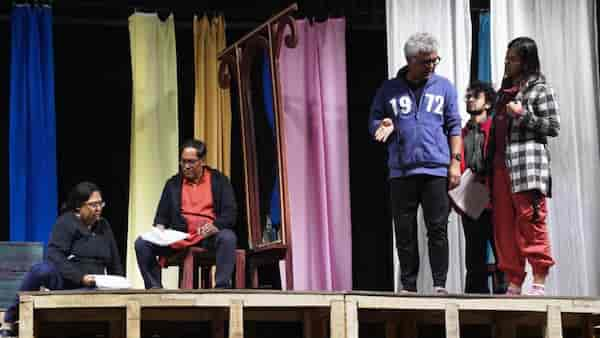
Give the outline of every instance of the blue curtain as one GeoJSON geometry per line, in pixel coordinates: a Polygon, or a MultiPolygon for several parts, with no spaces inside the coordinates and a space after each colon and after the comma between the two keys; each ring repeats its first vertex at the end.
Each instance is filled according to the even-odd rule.
{"type": "Polygon", "coordinates": [[[479,34],[478,38],[479,46],[478,73],[478,78],[480,81],[491,82],[491,45],[490,22],[490,13],[480,13],[479,20],[479,34]]]}
{"type": "Polygon", "coordinates": [[[51,228],[56,218],[58,205],[57,199],[56,144],[54,93],[54,72],[52,30],[52,10],[46,6],[16,5],[11,12],[11,47],[9,115],[9,173],[10,207],[10,241],[30,241],[47,242],[51,228]]]}
{"type": "MultiPolygon", "coordinates": [[[[275,140],[275,120],[273,104],[273,95],[271,74],[270,67],[270,63],[267,53],[264,57],[262,76],[263,74],[263,95],[265,107],[265,111],[267,115],[267,118],[275,140]]],[[[276,230],[281,223],[281,209],[280,200],[279,179],[277,163],[275,161],[275,180],[273,185],[273,189],[271,193],[270,208],[270,214],[271,222],[276,230]]]]}

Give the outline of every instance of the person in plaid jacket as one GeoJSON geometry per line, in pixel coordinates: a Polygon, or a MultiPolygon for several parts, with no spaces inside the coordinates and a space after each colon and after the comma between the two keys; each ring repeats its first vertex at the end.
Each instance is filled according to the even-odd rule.
{"type": "Polygon", "coordinates": [[[557,137],[559,130],[558,104],[553,90],[541,72],[536,42],[530,38],[520,36],[509,43],[505,61],[505,78],[496,105],[488,152],[490,156],[492,173],[491,173],[494,233],[500,269],[505,272],[509,283],[507,294],[512,295],[521,294],[521,286],[525,278],[525,260],[530,262],[533,272],[533,285],[525,294],[532,295],[544,295],[544,284],[549,269],[555,262],[551,255],[546,219],[547,213],[546,198],[551,196],[550,154],[547,145],[547,137],[557,137]]]}

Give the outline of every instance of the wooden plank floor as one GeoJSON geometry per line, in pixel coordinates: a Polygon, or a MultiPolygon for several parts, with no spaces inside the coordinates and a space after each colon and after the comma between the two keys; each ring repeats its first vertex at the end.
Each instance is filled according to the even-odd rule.
{"type": "Polygon", "coordinates": [[[495,337],[515,337],[519,325],[540,326],[547,338],[563,338],[564,329],[570,327],[580,328],[584,338],[594,337],[594,326],[600,323],[600,298],[538,297],[522,297],[455,295],[441,296],[403,295],[379,292],[287,292],[267,290],[127,290],[107,291],[86,291],[25,292],[21,296],[20,313],[20,337],[25,338],[39,337],[42,323],[107,322],[111,338],[141,338],[142,321],[181,321],[207,321],[212,323],[213,336],[219,338],[224,337],[227,330],[229,338],[254,337],[253,329],[245,324],[249,322],[272,321],[302,322],[304,337],[325,338],[358,338],[361,323],[374,322],[384,324],[386,338],[403,337],[417,337],[420,324],[435,324],[444,326],[446,338],[457,338],[461,336],[461,326],[472,324],[488,325],[493,328],[495,337]]]}

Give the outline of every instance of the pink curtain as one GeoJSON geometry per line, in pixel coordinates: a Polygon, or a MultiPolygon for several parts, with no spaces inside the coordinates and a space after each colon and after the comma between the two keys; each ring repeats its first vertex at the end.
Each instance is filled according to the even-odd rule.
{"type": "Polygon", "coordinates": [[[306,20],[297,20],[299,44],[295,49],[283,48],[280,60],[280,76],[283,96],[285,139],[286,143],[292,241],[294,290],[352,290],[352,253],[350,209],[347,105],[345,26],[345,19],[330,19],[325,22],[312,25],[306,20]]]}

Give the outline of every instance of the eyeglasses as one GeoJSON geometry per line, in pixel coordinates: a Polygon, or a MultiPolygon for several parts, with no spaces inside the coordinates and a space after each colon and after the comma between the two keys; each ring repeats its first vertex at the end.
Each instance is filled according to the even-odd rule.
{"type": "Polygon", "coordinates": [[[438,57],[430,59],[422,60],[417,60],[418,63],[422,65],[430,65],[437,66],[441,61],[441,57],[438,56],[438,57]]]}
{"type": "Polygon", "coordinates": [[[469,101],[471,99],[477,100],[479,97],[479,93],[475,94],[469,93],[465,95],[465,101],[469,101]]]}
{"type": "Polygon", "coordinates": [[[107,204],[103,201],[97,201],[93,202],[89,202],[83,203],[87,206],[93,209],[100,209],[105,207],[106,205],[107,204]]]}
{"type": "Polygon", "coordinates": [[[200,163],[200,159],[189,159],[183,160],[183,158],[180,162],[181,166],[185,167],[188,166],[195,166],[199,161],[200,163]]]}

